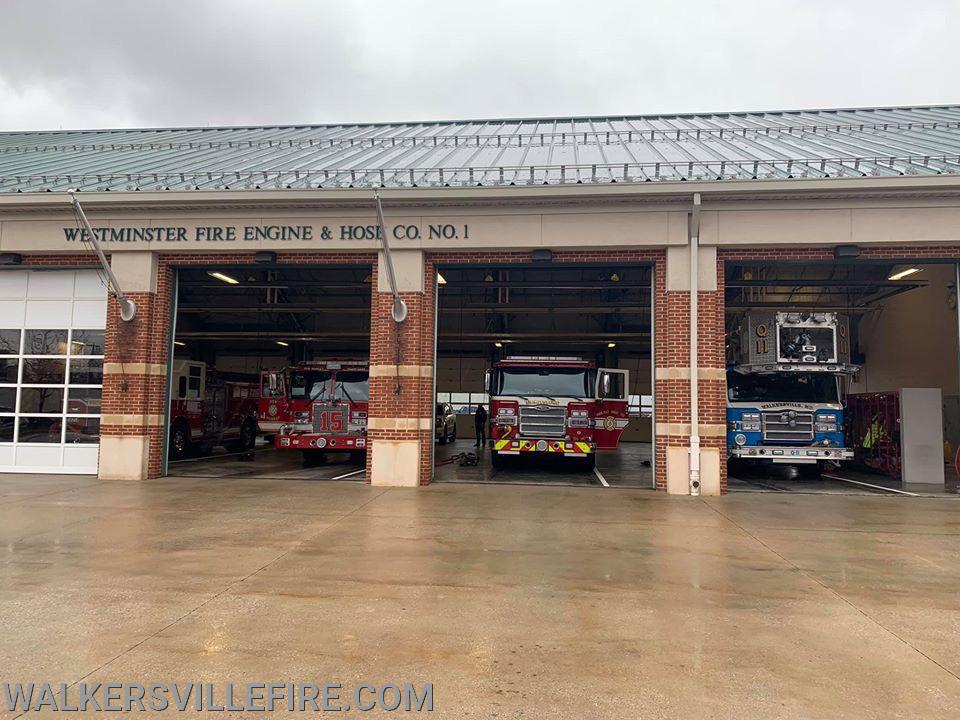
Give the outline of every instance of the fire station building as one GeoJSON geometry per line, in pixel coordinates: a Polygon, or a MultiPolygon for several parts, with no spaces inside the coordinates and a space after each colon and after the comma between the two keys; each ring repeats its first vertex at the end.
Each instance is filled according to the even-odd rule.
{"type": "Polygon", "coordinates": [[[414,486],[449,480],[584,483],[714,495],[735,488],[734,470],[728,471],[727,369],[732,334],[749,312],[836,313],[848,319],[853,372],[842,388],[864,410],[846,431],[861,460],[876,476],[942,485],[959,442],[957,264],[960,259],[960,107],[939,106],[675,115],[520,119],[354,125],[15,132],[0,134],[0,473],[83,473],[134,481],[170,474],[362,480],[377,485],[414,486]],[[575,358],[626,371],[629,420],[616,449],[597,454],[596,472],[573,471],[558,462],[493,469],[488,450],[474,448],[475,409],[490,402],[487,369],[508,357],[575,358]],[[313,464],[274,446],[268,422],[289,395],[272,379],[321,361],[356,362],[366,368],[365,411],[365,454],[313,464]],[[73,190],[97,240],[92,242],[67,190],[73,190]],[[135,306],[135,317],[123,319],[118,291],[135,306]],[[374,193],[382,200],[386,238],[380,236],[374,193]],[[933,457],[933,481],[912,457],[933,457]],[[394,320],[395,291],[406,306],[406,319],[394,320]],[[103,249],[117,286],[101,266],[94,244],[103,249]]]}

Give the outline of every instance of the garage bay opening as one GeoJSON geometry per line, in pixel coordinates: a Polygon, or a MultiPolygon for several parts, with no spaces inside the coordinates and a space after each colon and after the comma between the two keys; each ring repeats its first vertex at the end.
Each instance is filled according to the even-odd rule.
{"type": "Polygon", "coordinates": [[[438,296],[435,441],[435,478],[441,481],[575,484],[579,485],[653,487],[652,455],[652,269],[649,265],[545,262],[507,265],[485,263],[438,265],[438,296]]]}
{"type": "Polygon", "coordinates": [[[960,446],[960,407],[958,403],[957,270],[953,262],[855,259],[811,262],[728,261],[725,265],[727,380],[727,451],[730,490],[944,494],[956,492],[957,451],[960,446]]]}
{"type": "Polygon", "coordinates": [[[167,472],[172,475],[223,477],[255,476],[294,479],[364,479],[369,376],[371,266],[262,264],[183,267],[177,269],[175,323],[170,369],[170,409],[167,431],[167,472]]]}

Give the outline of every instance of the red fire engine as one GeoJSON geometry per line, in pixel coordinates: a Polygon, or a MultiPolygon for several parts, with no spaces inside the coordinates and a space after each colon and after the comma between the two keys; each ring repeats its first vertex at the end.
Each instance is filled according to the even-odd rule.
{"type": "Polygon", "coordinates": [[[279,428],[279,433],[274,439],[275,447],[282,450],[300,450],[308,463],[319,463],[324,461],[328,452],[362,453],[366,451],[367,418],[369,398],[369,366],[367,361],[347,360],[303,362],[290,370],[287,397],[289,420],[279,428]]]}
{"type": "Polygon", "coordinates": [[[533,453],[560,455],[569,458],[578,458],[591,470],[595,465],[595,451],[599,449],[615,449],[628,422],[628,372],[624,370],[597,368],[595,363],[576,358],[562,357],[512,357],[495,363],[487,374],[486,385],[490,398],[490,416],[493,466],[500,467],[505,456],[533,453]]]}
{"type": "Polygon", "coordinates": [[[202,362],[176,359],[173,363],[170,416],[169,457],[175,460],[185,458],[193,448],[223,444],[234,450],[247,450],[253,447],[258,433],[257,414],[259,391],[256,380],[246,375],[217,372],[202,362]]]}
{"type": "Polygon", "coordinates": [[[257,416],[260,432],[264,434],[272,444],[274,434],[279,432],[281,427],[290,422],[290,403],[288,395],[289,379],[289,369],[279,369],[277,370],[263,370],[260,374],[260,393],[257,416]]]}

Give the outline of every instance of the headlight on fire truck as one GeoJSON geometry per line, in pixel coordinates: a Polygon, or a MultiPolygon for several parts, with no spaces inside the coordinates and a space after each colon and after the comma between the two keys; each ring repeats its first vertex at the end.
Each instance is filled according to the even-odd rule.
{"type": "Polygon", "coordinates": [[[836,414],[821,414],[817,416],[817,420],[815,428],[817,432],[838,432],[838,418],[836,414]]]}
{"type": "Polygon", "coordinates": [[[742,416],[741,429],[746,432],[759,432],[761,429],[761,417],[760,413],[744,413],[742,416]]]}
{"type": "Polygon", "coordinates": [[[309,411],[294,411],[294,420],[309,420],[310,415],[309,411]]]}
{"type": "Polygon", "coordinates": [[[570,411],[570,416],[569,425],[572,427],[589,427],[590,423],[589,416],[589,411],[585,409],[574,409],[570,411]]]}
{"type": "Polygon", "coordinates": [[[498,414],[494,421],[495,423],[503,425],[515,425],[517,421],[516,418],[516,408],[510,407],[502,407],[498,409],[498,414]]]}

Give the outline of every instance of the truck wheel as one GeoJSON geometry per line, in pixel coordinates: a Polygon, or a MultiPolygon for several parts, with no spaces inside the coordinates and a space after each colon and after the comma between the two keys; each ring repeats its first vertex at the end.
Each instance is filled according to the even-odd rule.
{"type": "Polygon", "coordinates": [[[170,431],[168,456],[172,460],[181,460],[187,457],[190,451],[190,434],[188,426],[182,422],[176,422],[170,431]]]}
{"type": "Polygon", "coordinates": [[[325,451],[313,450],[304,450],[303,452],[304,464],[308,467],[313,467],[322,465],[326,462],[327,454],[325,451]]]}
{"type": "Polygon", "coordinates": [[[243,424],[240,430],[239,438],[232,443],[230,449],[235,452],[242,452],[251,450],[254,446],[256,442],[257,431],[256,424],[253,420],[247,419],[243,424]]]}

